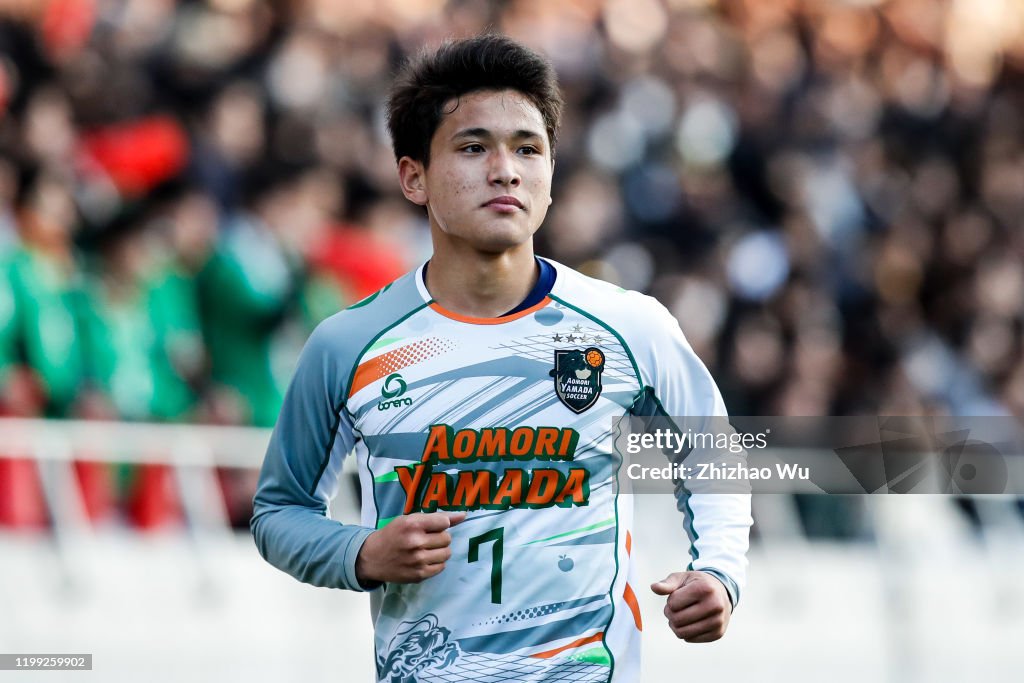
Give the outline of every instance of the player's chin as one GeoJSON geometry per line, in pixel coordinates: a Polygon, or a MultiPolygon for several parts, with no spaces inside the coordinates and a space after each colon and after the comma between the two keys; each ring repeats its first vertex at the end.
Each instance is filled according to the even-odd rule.
{"type": "Polygon", "coordinates": [[[477,231],[472,240],[475,247],[480,251],[486,253],[501,253],[519,247],[531,239],[534,231],[527,226],[516,223],[490,222],[477,231]]]}

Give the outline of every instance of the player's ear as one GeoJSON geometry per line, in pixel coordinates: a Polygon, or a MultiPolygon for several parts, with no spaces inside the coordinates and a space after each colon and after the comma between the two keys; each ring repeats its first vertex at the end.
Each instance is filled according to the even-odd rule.
{"type": "MultiPolygon", "coordinates": [[[[555,165],[555,158],[552,152],[551,162],[552,170],[552,178],[553,174],[555,165]]],[[[549,189],[549,195],[547,199],[547,202],[549,206],[553,203],[553,198],[551,195],[549,189]]]]}
{"type": "Polygon", "coordinates": [[[425,168],[423,163],[404,155],[398,162],[398,169],[400,185],[406,198],[418,205],[426,205],[428,201],[425,179],[425,168]]]}

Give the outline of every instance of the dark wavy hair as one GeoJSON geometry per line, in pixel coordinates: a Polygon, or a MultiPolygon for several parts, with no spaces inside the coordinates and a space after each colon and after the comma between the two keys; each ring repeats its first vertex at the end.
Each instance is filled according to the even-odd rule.
{"type": "Polygon", "coordinates": [[[536,106],[542,116],[553,154],[563,103],[554,69],[544,57],[506,37],[494,34],[486,34],[472,38],[447,42],[434,52],[427,52],[406,63],[400,72],[392,89],[387,108],[387,120],[396,161],[406,155],[429,166],[431,141],[445,113],[444,106],[451,100],[476,91],[512,89],[520,93],[536,106]]]}

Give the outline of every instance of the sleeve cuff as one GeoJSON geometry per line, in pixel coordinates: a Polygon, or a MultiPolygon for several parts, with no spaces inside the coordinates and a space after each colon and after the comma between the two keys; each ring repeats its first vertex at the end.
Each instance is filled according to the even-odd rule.
{"type": "Polygon", "coordinates": [[[351,590],[361,592],[375,589],[383,584],[377,582],[363,583],[359,581],[356,571],[356,564],[359,552],[366,540],[375,530],[370,528],[360,527],[355,530],[347,545],[343,560],[344,568],[345,587],[351,590]]]}

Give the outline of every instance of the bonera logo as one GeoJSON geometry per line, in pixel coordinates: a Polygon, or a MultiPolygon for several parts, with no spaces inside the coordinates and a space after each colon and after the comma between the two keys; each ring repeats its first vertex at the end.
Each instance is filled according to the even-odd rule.
{"type": "Polygon", "coordinates": [[[395,407],[412,406],[412,399],[408,398],[398,398],[407,391],[407,383],[399,373],[393,373],[387,377],[381,391],[382,400],[378,402],[378,410],[383,411],[395,407]],[[393,399],[391,400],[383,400],[384,399],[393,399]]]}

